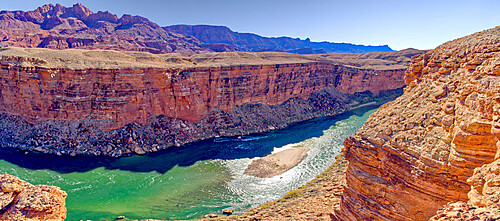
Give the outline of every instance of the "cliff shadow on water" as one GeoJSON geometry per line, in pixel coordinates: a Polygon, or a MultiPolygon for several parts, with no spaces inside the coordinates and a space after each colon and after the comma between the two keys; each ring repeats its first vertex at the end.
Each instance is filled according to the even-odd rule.
{"type": "Polygon", "coordinates": [[[325,117],[294,123],[284,129],[269,132],[238,137],[223,137],[210,139],[196,142],[177,147],[172,147],[165,150],[154,153],[149,153],[145,155],[135,155],[127,157],[115,158],[108,157],[70,156],[59,156],[51,154],[45,154],[15,150],[8,148],[0,148],[0,159],[17,165],[24,168],[36,170],[47,169],[62,173],[81,172],[86,172],[101,167],[111,170],[115,169],[136,172],[147,172],[156,171],[160,173],[165,173],[174,167],[179,166],[183,167],[190,166],[199,161],[218,159],[223,160],[260,157],[270,154],[275,147],[280,147],[292,143],[296,143],[314,137],[322,136],[324,131],[339,121],[344,120],[354,115],[362,116],[368,111],[378,107],[380,105],[369,105],[360,107],[350,111],[330,117],[325,117]]]}

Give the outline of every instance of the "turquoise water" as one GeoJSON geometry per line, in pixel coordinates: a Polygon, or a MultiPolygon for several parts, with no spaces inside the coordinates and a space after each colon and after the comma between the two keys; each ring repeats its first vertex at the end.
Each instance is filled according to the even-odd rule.
{"type": "Polygon", "coordinates": [[[251,207],[280,198],[283,194],[304,184],[326,169],[332,162],[341,149],[343,140],[354,133],[367,119],[370,114],[374,112],[376,107],[372,106],[358,109],[341,115],[298,123],[282,130],[238,138],[219,138],[202,141],[153,154],[120,158],[61,157],[16,151],[0,150],[0,173],[12,174],[34,184],[47,184],[59,186],[68,193],[66,204],[68,211],[66,220],[112,220],[120,214],[132,219],[154,218],[159,219],[194,219],[210,213],[220,213],[222,209],[231,208],[240,213],[251,207]],[[252,160],[274,152],[281,151],[295,146],[303,146],[309,148],[308,156],[297,166],[281,175],[269,178],[258,178],[242,174],[252,160]]]}

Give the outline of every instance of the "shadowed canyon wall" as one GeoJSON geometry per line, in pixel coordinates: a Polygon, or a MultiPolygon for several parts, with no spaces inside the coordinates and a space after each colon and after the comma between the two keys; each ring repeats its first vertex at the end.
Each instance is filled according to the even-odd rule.
{"type": "MultiPolygon", "coordinates": [[[[472,203],[482,199],[480,195],[491,191],[483,184],[494,178],[478,179],[479,175],[467,181],[474,173],[474,169],[491,162],[498,157],[498,146],[500,103],[498,93],[500,89],[500,27],[492,29],[446,43],[427,53],[413,57],[412,62],[405,75],[406,88],[403,95],[392,102],[386,104],[369,118],[356,135],[345,140],[344,154],[349,163],[346,176],[347,185],[343,192],[341,205],[335,216],[340,220],[426,220],[435,215],[437,210],[443,208],[448,202],[467,201],[469,192],[472,203]],[[471,183],[474,188],[471,192],[471,183]]],[[[480,169],[497,175],[494,169],[480,169]]],[[[475,203],[483,206],[488,204],[475,203]]],[[[443,215],[438,217],[451,218],[443,215]]]]}

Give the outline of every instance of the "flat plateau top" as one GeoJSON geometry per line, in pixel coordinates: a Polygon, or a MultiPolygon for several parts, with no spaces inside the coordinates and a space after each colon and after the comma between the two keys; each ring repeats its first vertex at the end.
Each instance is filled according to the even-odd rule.
{"type": "Polygon", "coordinates": [[[58,50],[39,48],[28,48],[6,47],[0,49],[0,61],[4,64],[9,64],[18,66],[33,67],[81,69],[113,69],[136,68],[177,68],[210,67],[241,65],[266,65],[296,63],[325,62],[363,69],[387,70],[396,69],[405,69],[409,65],[411,56],[425,52],[423,51],[412,49],[390,52],[351,54],[336,54],[302,55],[278,52],[229,52],[198,54],[188,57],[176,53],[162,54],[152,54],[147,52],[127,51],[101,50],[92,50],[74,49],[58,50]]]}

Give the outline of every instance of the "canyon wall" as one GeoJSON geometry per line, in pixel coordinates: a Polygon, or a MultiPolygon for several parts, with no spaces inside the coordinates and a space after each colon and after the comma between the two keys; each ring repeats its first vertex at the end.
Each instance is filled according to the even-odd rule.
{"type": "Polygon", "coordinates": [[[198,140],[221,136],[235,136],[272,130],[285,127],[291,123],[341,113],[360,103],[393,99],[400,94],[403,83],[404,69],[364,69],[336,64],[331,61],[280,53],[238,53],[203,55],[189,58],[165,57],[148,54],[128,54],[124,52],[93,51],[91,55],[84,51],[70,51],[50,57],[54,52],[43,50],[25,49],[18,51],[13,49],[1,52],[10,56],[3,56],[0,65],[0,116],[0,141],[3,146],[59,154],[78,154],[119,156],[132,153],[142,154],[198,140]],[[85,60],[97,54],[111,58],[108,62],[105,58],[85,60]],[[142,58],[138,64],[128,61],[142,58]],[[148,64],[152,60],[159,60],[162,62],[148,64]],[[116,63],[119,57],[124,63],[116,63]]]}
{"type": "MultiPolygon", "coordinates": [[[[471,185],[466,180],[473,175],[475,168],[490,163],[498,157],[500,126],[500,98],[497,94],[500,90],[500,27],[492,29],[446,43],[427,53],[413,57],[412,62],[405,75],[406,87],[402,96],[384,106],[371,116],[355,135],[344,140],[344,156],[350,162],[346,174],[347,184],[342,195],[341,208],[335,213],[338,220],[426,220],[435,215],[437,210],[443,208],[448,202],[467,201],[471,185]]],[[[484,178],[472,178],[473,190],[469,196],[486,194],[483,189],[484,178]]],[[[493,169],[489,169],[490,173],[496,174],[493,169]]],[[[488,186],[496,185],[495,181],[488,186]]]]}
{"type": "Polygon", "coordinates": [[[313,93],[329,87],[337,88],[339,92],[347,94],[369,91],[378,96],[379,91],[398,89],[403,83],[403,70],[376,71],[355,69],[327,63],[293,63],[291,64],[261,65],[247,65],[177,69],[92,69],[78,70],[0,65],[0,76],[1,86],[0,109],[3,113],[19,115],[31,123],[46,119],[79,121],[87,117],[95,121],[100,129],[107,131],[117,129],[133,122],[142,124],[147,123],[151,117],[163,115],[191,122],[197,122],[216,110],[231,112],[234,106],[246,104],[257,104],[278,105],[292,98],[306,99],[313,93]]]}

